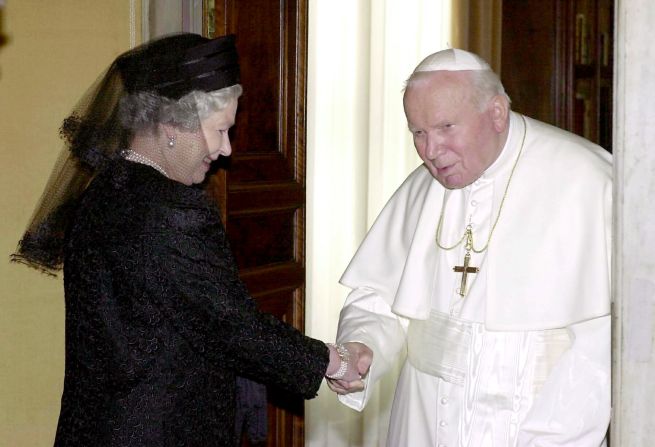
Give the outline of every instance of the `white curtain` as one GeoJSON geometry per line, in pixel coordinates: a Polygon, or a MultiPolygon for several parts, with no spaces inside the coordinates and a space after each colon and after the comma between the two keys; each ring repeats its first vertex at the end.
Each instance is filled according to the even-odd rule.
{"type": "MultiPolygon", "coordinates": [[[[386,201],[403,180],[421,162],[414,150],[402,108],[402,91],[405,80],[420,60],[428,54],[447,47],[450,34],[451,0],[309,0],[309,15],[307,134],[307,289],[306,328],[309,335],[327,341],[334,340],[340,310],[348,291],[337,282],[365,234],[386,201]]],[[[377,446],[385,444],[389,413],[395,386],[395,374],[391,373],[377,387],[376,393],[362,413],[358,413],[338,403],[336,397],[324,384],[317,397],[306,404],[306,445],[314,447],[377,446]]]]}

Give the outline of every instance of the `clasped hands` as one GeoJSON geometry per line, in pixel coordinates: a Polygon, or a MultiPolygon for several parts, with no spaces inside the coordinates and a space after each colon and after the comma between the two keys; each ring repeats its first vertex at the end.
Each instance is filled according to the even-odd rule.
{"type": "Polygon", "coordinates": [[[356,342],[347,342],[342,345],[348,350],[347,370],[341,379],[336,379],[326,378],[328,386],[332,391],[342,395],[363,390],[364,386],[363,379],[369,371],[373,356],[372,350],[362,343],[356,342]]]}

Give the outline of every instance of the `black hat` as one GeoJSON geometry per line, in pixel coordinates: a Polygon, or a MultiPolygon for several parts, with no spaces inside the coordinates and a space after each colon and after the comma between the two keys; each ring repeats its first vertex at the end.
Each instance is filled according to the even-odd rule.
{"type": "Polygon", "coordinates": [[[150,91],[172,99],[178,99],[193,90],[214,91],[239,83],[239,67],[234,35],[223,36],[215,39],[209,39],[196,34],[183,33],[169,36],[152,41],[119,57],[116,63],[122,77],[126,91],[132,93],[143,91],[150,91]]]}

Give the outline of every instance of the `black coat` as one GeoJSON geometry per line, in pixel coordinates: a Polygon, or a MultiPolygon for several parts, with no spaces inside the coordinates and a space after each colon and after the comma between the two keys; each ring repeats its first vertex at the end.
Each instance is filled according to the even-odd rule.
{"type": "Polygon", "coordinates": [[[120,159],[95,178],[83,196],[67,238],[64,272],[66,311],[66,371],[56,442],[58,446],[221,446],[234,444],[235,375],[242,375],[310,398],[315,396],[330,358],[324,343],[307,337],[269,314],[260,313],[239,278],[216,206],[211,204],[203,190],[166,179],[150,167],[120,159]]]}

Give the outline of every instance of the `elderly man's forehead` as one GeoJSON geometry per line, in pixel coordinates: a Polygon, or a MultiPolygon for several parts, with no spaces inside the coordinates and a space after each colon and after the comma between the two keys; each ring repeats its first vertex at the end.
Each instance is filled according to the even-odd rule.
{"type": "Polygon", "coordinates": [[[462,76],[450,74],[434,74],[423,79],[407,89],[403,98],[403,104],[407,117],[419,119],[419,116],[428,115],[434,119],[436,114],[443,118],[447,115],[463,110],[474,103],[475,93],[462,76]]]}

